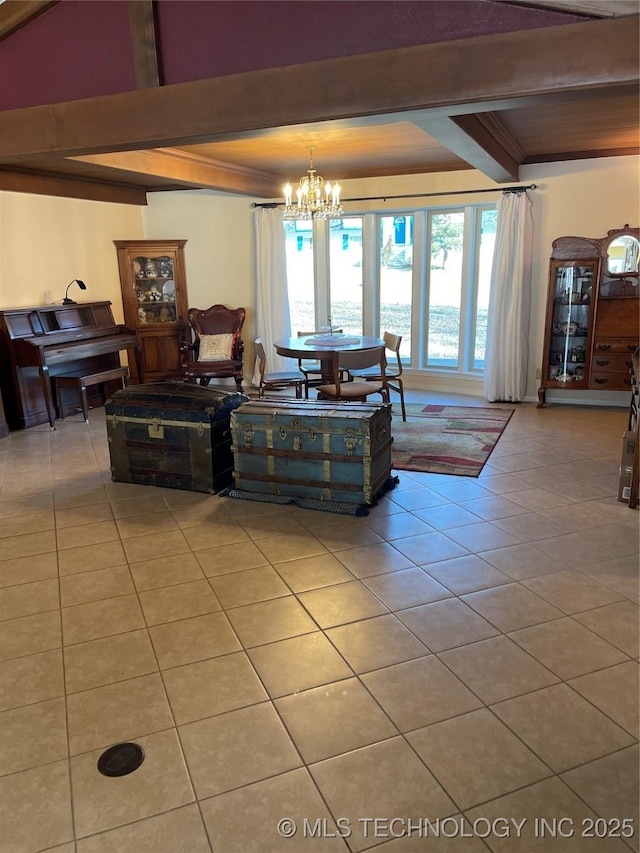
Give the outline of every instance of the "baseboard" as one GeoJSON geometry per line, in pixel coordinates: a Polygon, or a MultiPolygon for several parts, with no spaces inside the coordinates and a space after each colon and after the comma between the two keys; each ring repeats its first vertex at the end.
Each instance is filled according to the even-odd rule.
{"type": "MultiPolygon", "coordinates": [[[[573,394],[566,396],[558,397],[550,395],[548,391],[545,400],[545,407],[551,405],[569,405],[604,408],[605,407],[628,409],[629,405],[629,400],[615,399],[609,398],[603,399],[599,397],[584,397],[573,394]]],[[[538,403],[538,399],[537,395],[527,395],[522,402],[527,402],[538,403]]]]}

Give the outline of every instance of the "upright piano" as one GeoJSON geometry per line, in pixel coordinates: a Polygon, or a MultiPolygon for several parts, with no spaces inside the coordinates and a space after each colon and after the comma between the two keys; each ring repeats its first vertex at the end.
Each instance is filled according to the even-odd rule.
{"type": "Polygon", "coordinates": [[[51,378],[78,369],[87,369],[87,373],[97,373],[120,365],[120,352],[127,350],[130,364],[138,359],[138,346],[137,333],[129,328],[115,323],[110,301],[51,305],[6,310],[0,311],[0,382],[9,428],[24,428],[47,422],[55,427],[55,409],[51,378]]]}

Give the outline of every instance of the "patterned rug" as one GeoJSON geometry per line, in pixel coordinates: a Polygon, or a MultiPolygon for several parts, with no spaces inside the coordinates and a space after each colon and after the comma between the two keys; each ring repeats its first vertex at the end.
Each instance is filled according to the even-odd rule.
{"type": "Polygon", "coordinates": [[[407,422],[403,422],[399,413],[394,413],[392,424],[393,445],[392,450],[393,469],[478,477],[513,414],[513,409],[409,404],[407,408],[407,422]]]}

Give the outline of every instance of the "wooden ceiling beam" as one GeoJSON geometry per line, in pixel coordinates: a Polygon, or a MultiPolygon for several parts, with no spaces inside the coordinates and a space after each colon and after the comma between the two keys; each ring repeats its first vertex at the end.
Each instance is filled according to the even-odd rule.
{"type": "Polygon", "coordinates": [[[594,158],[632,156],[640,156],[640,145],[635,147],[617,148],[590,150],[579,150],[566,152],[552,153],[541,155],[533,155],[526,158],[523,165],[552,162],[589,159],[594,158]]]}
{"type": "Polygon", "coordinates": [[[636,84],[640,76],[638,31],[627,19],[609,19],[432,44],[214,78],[60,104],[4,112],[0,116],[0,162],[17,162],[35,155],[52,154],[70,156],[111,151],[164,147],[238,137],[259,129],[414,110],[428,111],[432,115],[452,116],[500,109],[509,104],[523,106],[541,96],[636,84]]]}
{"type": "Polygon", "coordinates": [[[176,183],[186,186],[205,188],[266,198],[273,198],[281,193],[282,182],[268,173],[210,159],[189,152],[159,149],[147,151],[114,152],[106,154],[84,155],[67,159],[132,173],[166,178],[168,183],[176,183]]]}
{"type": "Polygon", "coordinates": [[[453,153],[498,183],[513,181],[519,181],[519,167],[524,159],[524,154],[514,139],[495,114],[489,112],[451,117],[433,117],[416,123],[453,153]]]}
{"type": "Polygon", "coordinates": [[[578,15],[589,15],[595,17],[608,17],[637,15],[639,10],[637,0],[497,0],[508,5],[522,5],[535,8],[549,8],[553,10],[578,15]]]}
{"type": "Polygon", "coordinates": [[[60,0],[4,0],[0,5],[0,41],[6,38],[25,25],[58,3],[60,0]]]}
{"type": "Polygon", "coordinates": [[[45,173],[29,172],[22,170],[0,168],[0,191],[15,192],[90,200],[95,201],[140,205],[147,205],[145,187],[119,186],[115,184],[64,177],[45,173]]]}
{"type": "Polygon", "coordinates": [[[128,8],[136,84],[138,89],[153,87],[158,87],[160,83],[156,44],[156,32],[152,0],[128,0],[128,8]]]}

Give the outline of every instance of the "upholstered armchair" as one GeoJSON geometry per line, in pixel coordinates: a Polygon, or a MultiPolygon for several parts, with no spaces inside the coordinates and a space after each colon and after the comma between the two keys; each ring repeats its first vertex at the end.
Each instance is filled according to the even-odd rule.
{"type": "Polygon", "coordinates": [[[205,386],[213,378],[234,377],[238,390],[242,390],[244,344],[241,338],[241,334],[246,314],[245,307],[230,309],[219,303],[205,310],[190,307],[188,314],[192,340],[182,342],[180,349],[183,377],[186,381],[197,382],[205,386]]]}

